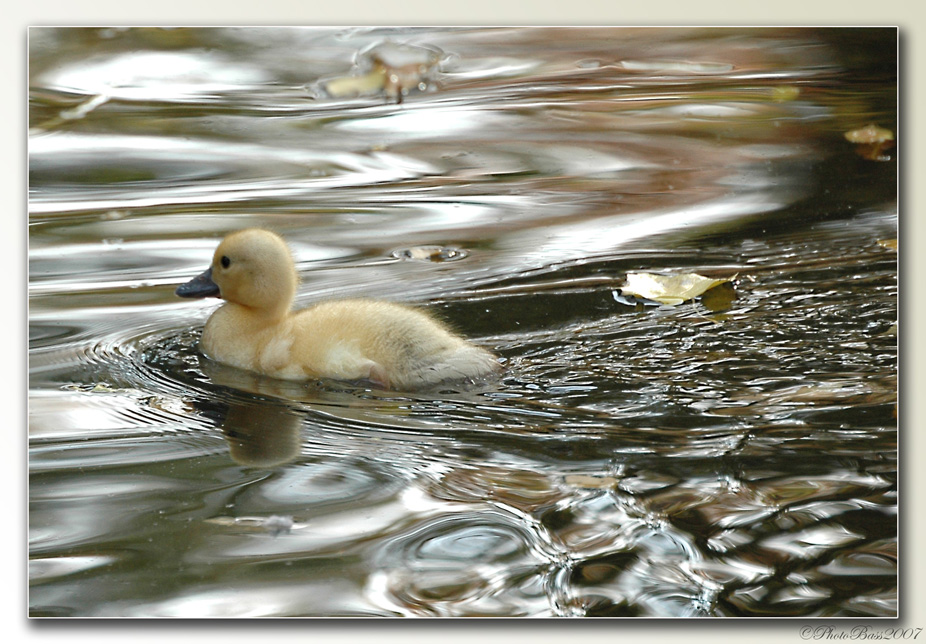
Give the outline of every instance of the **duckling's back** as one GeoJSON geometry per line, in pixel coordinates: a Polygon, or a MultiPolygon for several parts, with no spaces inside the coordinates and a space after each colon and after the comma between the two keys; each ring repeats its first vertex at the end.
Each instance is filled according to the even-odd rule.
{"type": "Polygon", "coordinates": [[[443,382],[484,378],[500,371],[499,362],[494,355],[454,334],[445,326],[422,311],[393,303],[371,300],[339,300],[319,304],[297,313],[296,322],[304,330],[298,336],[323,345],[301,347],[300,352],[311,356],[310,363],[325,364],[327,373],[344,378],[369,378],[385,386],[398,389],[421,389],[443,382]]]}

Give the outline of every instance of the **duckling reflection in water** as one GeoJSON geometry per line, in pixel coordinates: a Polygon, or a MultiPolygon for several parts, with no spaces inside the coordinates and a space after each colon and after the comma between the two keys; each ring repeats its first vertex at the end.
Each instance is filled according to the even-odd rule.
{"type": "Polygon", "coordinates": [[[250,403],[230,401],[221,426],[232,460],[240,464],[251,467],[270,468],[285,464],[294,460],[299,456],[301,444],[301,429],[304,418],[279,402],[263,400],[250,403]]]}
{"type": "Polygon", "coordinates": [[[404,390],[422,389],[445,382],[481,379],[501,371],[497,357],[463,339],[420,310],[388,302],[360,299],[323,302],[299,311],[290,311],[299,280],[287,245],[278,235],[262,229],[246,229],[228,235],[216,249],[211,266],[204,273],[177,288],[176,295],[190,298],[219,297],[226,301],[207,321],[201,340],[202,352],[216,361],[272,377],[289,380],[328,378],[342,380],[369,380],[381,388],[404,390]]]}

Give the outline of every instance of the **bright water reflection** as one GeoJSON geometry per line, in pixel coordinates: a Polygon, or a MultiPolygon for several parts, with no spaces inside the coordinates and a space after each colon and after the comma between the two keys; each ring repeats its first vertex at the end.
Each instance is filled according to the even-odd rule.
{"type": "Polygon", "coordinates": [[[892,616],[897,611],[896,478],[896,163],[862,158],[842,133],[871,122],[896,129],[894,33],[888,30],[315,29],[34,29],[30,34],[30,608],[32,615],[233,616],[333,615],[892,616]],[[410,395],[337,382],[283,383],[204,361],[194,347],[214,302],[178,301],[172,289],[202,269],[225,232],[254,225],[275,229],[289,239],[303,280],[298,304],[338,295],[376,296],[427,306],[506,361],[501,381],[410,395]],[[720,313],[694,302],[674,308],[626,306],[615,297],[627,271],[694,272],[736,279],[738,298],[720,313]],[[389,39],[427,51],[381,92],[331,93],[376,69],[370,52],[389,39]]]}

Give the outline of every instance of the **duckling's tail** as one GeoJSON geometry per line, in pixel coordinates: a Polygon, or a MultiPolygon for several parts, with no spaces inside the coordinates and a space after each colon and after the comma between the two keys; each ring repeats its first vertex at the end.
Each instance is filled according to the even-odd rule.
{"type": "Polygon", "coordinates": [[[393,377],[392,386],[413,389],[423,389],[447,383],[485,380],[496,376],[502,372],[502,366],[496,356],[482,348],[468,344],[462,344],[449,352],[436,356],[435,360],[403,375],[400,383],[393,377]]]}

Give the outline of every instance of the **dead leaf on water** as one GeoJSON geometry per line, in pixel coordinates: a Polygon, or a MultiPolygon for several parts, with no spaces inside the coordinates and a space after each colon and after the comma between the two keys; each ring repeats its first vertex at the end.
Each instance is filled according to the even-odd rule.
{"type": "Polygon", "coordinates": [[[844,134],[847,141],[857,144],[857,153],[865,159],[876,161],[889,161],[891,156],[884,152],[893,147],[895,137],[892,131],[874,124],[870,124],[864,127],[849,131],[844,134]]]}
{"type": "Polygon", "coordinates": [[[874,124],[870,124],[864,127],[846,132],[844,136],[849,142],[861,144],[865,144],[882,143],[895,140],[893,132],[885,128],[882,128],[874,124]]]}
{"type": "MultiPolygon", "coordinates": [[[[731,280],[709,278],[693,273],[668,276],[648,273],[628,273],[625,284],[621,288],[621,292],[661,303],[665,305],[674,306],[701,296],[712,289],[725,284],[729,285],[729,290],[733,291],[731,280]]],[[[724,295],[718,294],[718,302],[722,302],[724,295]]],[[[735,290],[732,296],[726,295],[731,302],[735,296],[735,290]]]]}
{"type": "Polygon", "coordinates": [[[889,249],[894,250],[898,250],[898,242],[896,238],[894,239],[878,240],[878,244],[883,247],[889,249]]]}
{"type": "Polygon", "coordinates": [[[384,70],[378,69],[362,75],[337,77],[326,81],[323,86],[328,94],[337,98],[358,96],[372,94],[382,91],[385,86],[386,75],[384,70]]]}
{"type": "Polygon", "coordinates": [[[432,86],[432,78],[443,55],[438,48],[396,43],[385,41],[359,53],[354,68],[350,74],[320,81],[319,86],[329,97],[342,98],[375,94],[384,94],[398,103],[402,102],[404,96],[413,89],[423,91],[432,86]]]}

